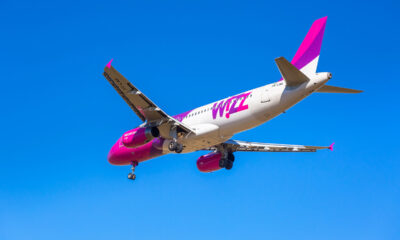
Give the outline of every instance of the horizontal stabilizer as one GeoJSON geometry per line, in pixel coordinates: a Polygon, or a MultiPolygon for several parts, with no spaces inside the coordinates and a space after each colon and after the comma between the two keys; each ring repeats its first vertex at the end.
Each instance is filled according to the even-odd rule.
{"type": "Polygon", "coordinates": [[[275,61],[279,69],[279,70],[287,85],[288,86],[296,86],[308,81],[309,81],[309,78],[305,75],[287,60],[283,57],[278,57],[280,58],[275,59],[275,61]]]}
{"type": "Polygon", "coordinates": [[[316,92],[325,93],[360,93],[364,91],[358,90],[345,88],[332,86],[326,85],[325,85],[316,91],[316,92]]]}

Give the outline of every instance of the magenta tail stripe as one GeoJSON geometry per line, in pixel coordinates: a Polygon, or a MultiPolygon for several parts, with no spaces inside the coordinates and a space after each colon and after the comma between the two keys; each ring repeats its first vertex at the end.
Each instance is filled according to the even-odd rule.
{"type": "Polygon", "coordinates": [[[316,20],[312,25],[306,36],[295,55],[291,62],[295,66],[299,69],[303,68],[306,65],[313,60],[318,56],[319,56],[323,38],[325,28],[327,19],[327,17],[323,17],[323,18],[316,20]]]}
{"type": "MultiPolygon", "coordinates": [[[[297,69],[301,69],[320,55],[320,53],[323,37],[327,19],[327,17],[323,17],[315,21],[312,25],[303,41],[297,51],[291,62],[297,69]]],[[[283,81],[282,77],[279,81],[283,81]]]]}

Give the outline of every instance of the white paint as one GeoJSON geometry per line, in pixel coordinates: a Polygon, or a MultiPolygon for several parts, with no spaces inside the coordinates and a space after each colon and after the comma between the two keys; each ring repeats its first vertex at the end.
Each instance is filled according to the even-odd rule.
{"type": "MultiPolygon", "coordinates": [[[[295,87],[287,87],[285,81],[275,82],[243,93],[252,92],[244,103],[248,105],[248,109],[230,115],[227,119],[224,112],[223,118],[218,115],[217,119],[213,119],[212,109],[214,102],[195,109],[186,117],[181,121],[191,128],[197,134],[190,134],[177,140],[185,145],[184,152],[190,152],[210,147],[228,140],[235,134],[258,126],[274,118],[290,108],[325,84],[330,78],[330,73],[311,73],[314,68],[313,64],[310,64],[305,67],[302,70],[311,80],[295,87]]],[[[230,98],[226,98],[217,102],[225,101],[230,98]]],[[[165,147],[170,142],[165,141],[165,147]]]]}

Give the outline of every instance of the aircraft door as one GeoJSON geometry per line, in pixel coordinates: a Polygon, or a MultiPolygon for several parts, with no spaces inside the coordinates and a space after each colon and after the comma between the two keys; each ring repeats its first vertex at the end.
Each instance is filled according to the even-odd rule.
{"type": "Polygon", "coordinates": [[[268,91],[268,87],[266,87],[262,89],[261,92],[261,103],[271,102],[270,101],[270,99],[268,91]]]}

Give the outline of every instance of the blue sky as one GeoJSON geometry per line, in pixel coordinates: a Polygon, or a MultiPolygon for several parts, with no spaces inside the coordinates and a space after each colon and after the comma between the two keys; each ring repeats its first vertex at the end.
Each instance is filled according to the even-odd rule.
{"type": "Polygon", "coordinates": [[[103,1],[31,2],[3,0],[0,20],[2,24],[0,44],[2,74],[0,133],[1,164],[0,173],[0,239],[152,239],[400,239],[400,155],[398,150],[399,120],[399,82],[398,63],[400,35],[399,31],[398,2],[385,0],[366,3],[362,1],[274,1],[103,1]],[[114,57],[114,66],[169,114],[173,115],[225,97],[278,80],[280,76],[273,60],[281,55],[291,60],[313,20],[328,15],[328,19],[318,70],[333,72],[332,85],[365,90],[360,95],[315,94],[277,118],[255,129],[237,135],[235,139],[267,142],[320,145],[336,142],[335,152],[321,151],[315,154],[255,153],[238,153],[233,170],[206,174],[198,172],[195,162],[202,152],[180,155],[169,155],[143,163],[137,169],[138,179],[134,182],[125,179],[130,167],[110,166],[106,159],[110,147],[123,132],[142,123],[101,75],[104,65],[114,57]]]}

